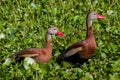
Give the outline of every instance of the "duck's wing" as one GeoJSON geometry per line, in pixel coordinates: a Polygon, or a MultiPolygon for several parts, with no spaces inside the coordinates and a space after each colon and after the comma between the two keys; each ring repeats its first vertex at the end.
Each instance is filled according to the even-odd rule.
{"type": "Polygon", "coordinates": [[[13,54],[9,57],[11,58],[20,57],[33,57],[38,56],[38,52],[42,50],[38,48],[29,48],[24,50],[23,50],[15,54],[13,54]]]}
{"type": "Polygon", "coordinates": [[[66,49],[63,53],[59,55],[58,60],[62,60],[67,57],[71,56],[77,53],[78,52],[83,50],[83,41],[79,41],[81,42],[77,42],[72,45],[66,49]]]}

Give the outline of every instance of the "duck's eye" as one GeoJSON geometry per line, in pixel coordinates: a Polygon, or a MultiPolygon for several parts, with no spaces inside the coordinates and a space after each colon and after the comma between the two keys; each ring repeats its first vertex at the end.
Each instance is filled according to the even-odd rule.
{"type": "Polygon", "coordinates": [[[55,28],[54,30],[56,30],[55,28]]]}
{"type": "Polygon", "coordinates": [[[96,13],[93,14],[96,15],[96,13]]]}

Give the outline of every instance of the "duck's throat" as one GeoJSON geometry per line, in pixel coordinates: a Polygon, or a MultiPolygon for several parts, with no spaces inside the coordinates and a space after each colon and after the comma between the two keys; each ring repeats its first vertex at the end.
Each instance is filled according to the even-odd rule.
{"type": "Polygon", "coordinates": [[[92,27],[92,19],[90,19],[88,18],[86,22],[86,24],[87,28],[92,27]]]}
{"type": "Polygon", "coordinates": [[[88,19],[86,23],[87,28],[86,39],[90,38],[94,38],[94,33],[92,29],[92,20],[88,19]]]}
{"type": "Polygon", "coordinates": [[[47,33],[46,36],[46,41],[51,39],[51,35],[47,33]]]}
{"type": "Polygon", "coordinates": [[[51,35],[47,34],[46,37],[46,48],[48,48],[51,52],[52,50],[52,46],[51,39],[51,35]]]}

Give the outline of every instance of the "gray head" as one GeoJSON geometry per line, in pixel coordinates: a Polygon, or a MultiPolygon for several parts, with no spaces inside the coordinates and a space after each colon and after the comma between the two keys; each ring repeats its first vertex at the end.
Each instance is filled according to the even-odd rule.
{"type": "Polygon", "coordinates": [[[46,40],[50,40],[51,39],[51,35],[55,35],[55,34],[60,36],[64,36],[64,34],[62,32],[58,31],[59,30],[55,27],[52,26],[48,28],[46,36],[46,40]]]}
{"type": "Polygon", "coordinates": [[[51,35],[55,35],[55,34],[60,36],[64,36],[64,34],[58,30],[58,28],[52,26],[48,28],[47,33],[47,34],[51,35]]]}
{"type": "Polygon", "coordinates": [[[91,20],[100,18],[98,19],[104,19],[105,17],[106,16],[101,16],[103,15],[96,13],[98,12],[92,11],[88,14],[88,19],[91,20]]]}

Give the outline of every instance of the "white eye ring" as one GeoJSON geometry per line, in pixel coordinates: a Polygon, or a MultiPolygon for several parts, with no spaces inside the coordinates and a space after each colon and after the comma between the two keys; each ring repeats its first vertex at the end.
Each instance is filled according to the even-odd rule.
{"type": "Polygon", "coordinates": [[[96,15],[96,13],[93,14],[96,15]]]}

